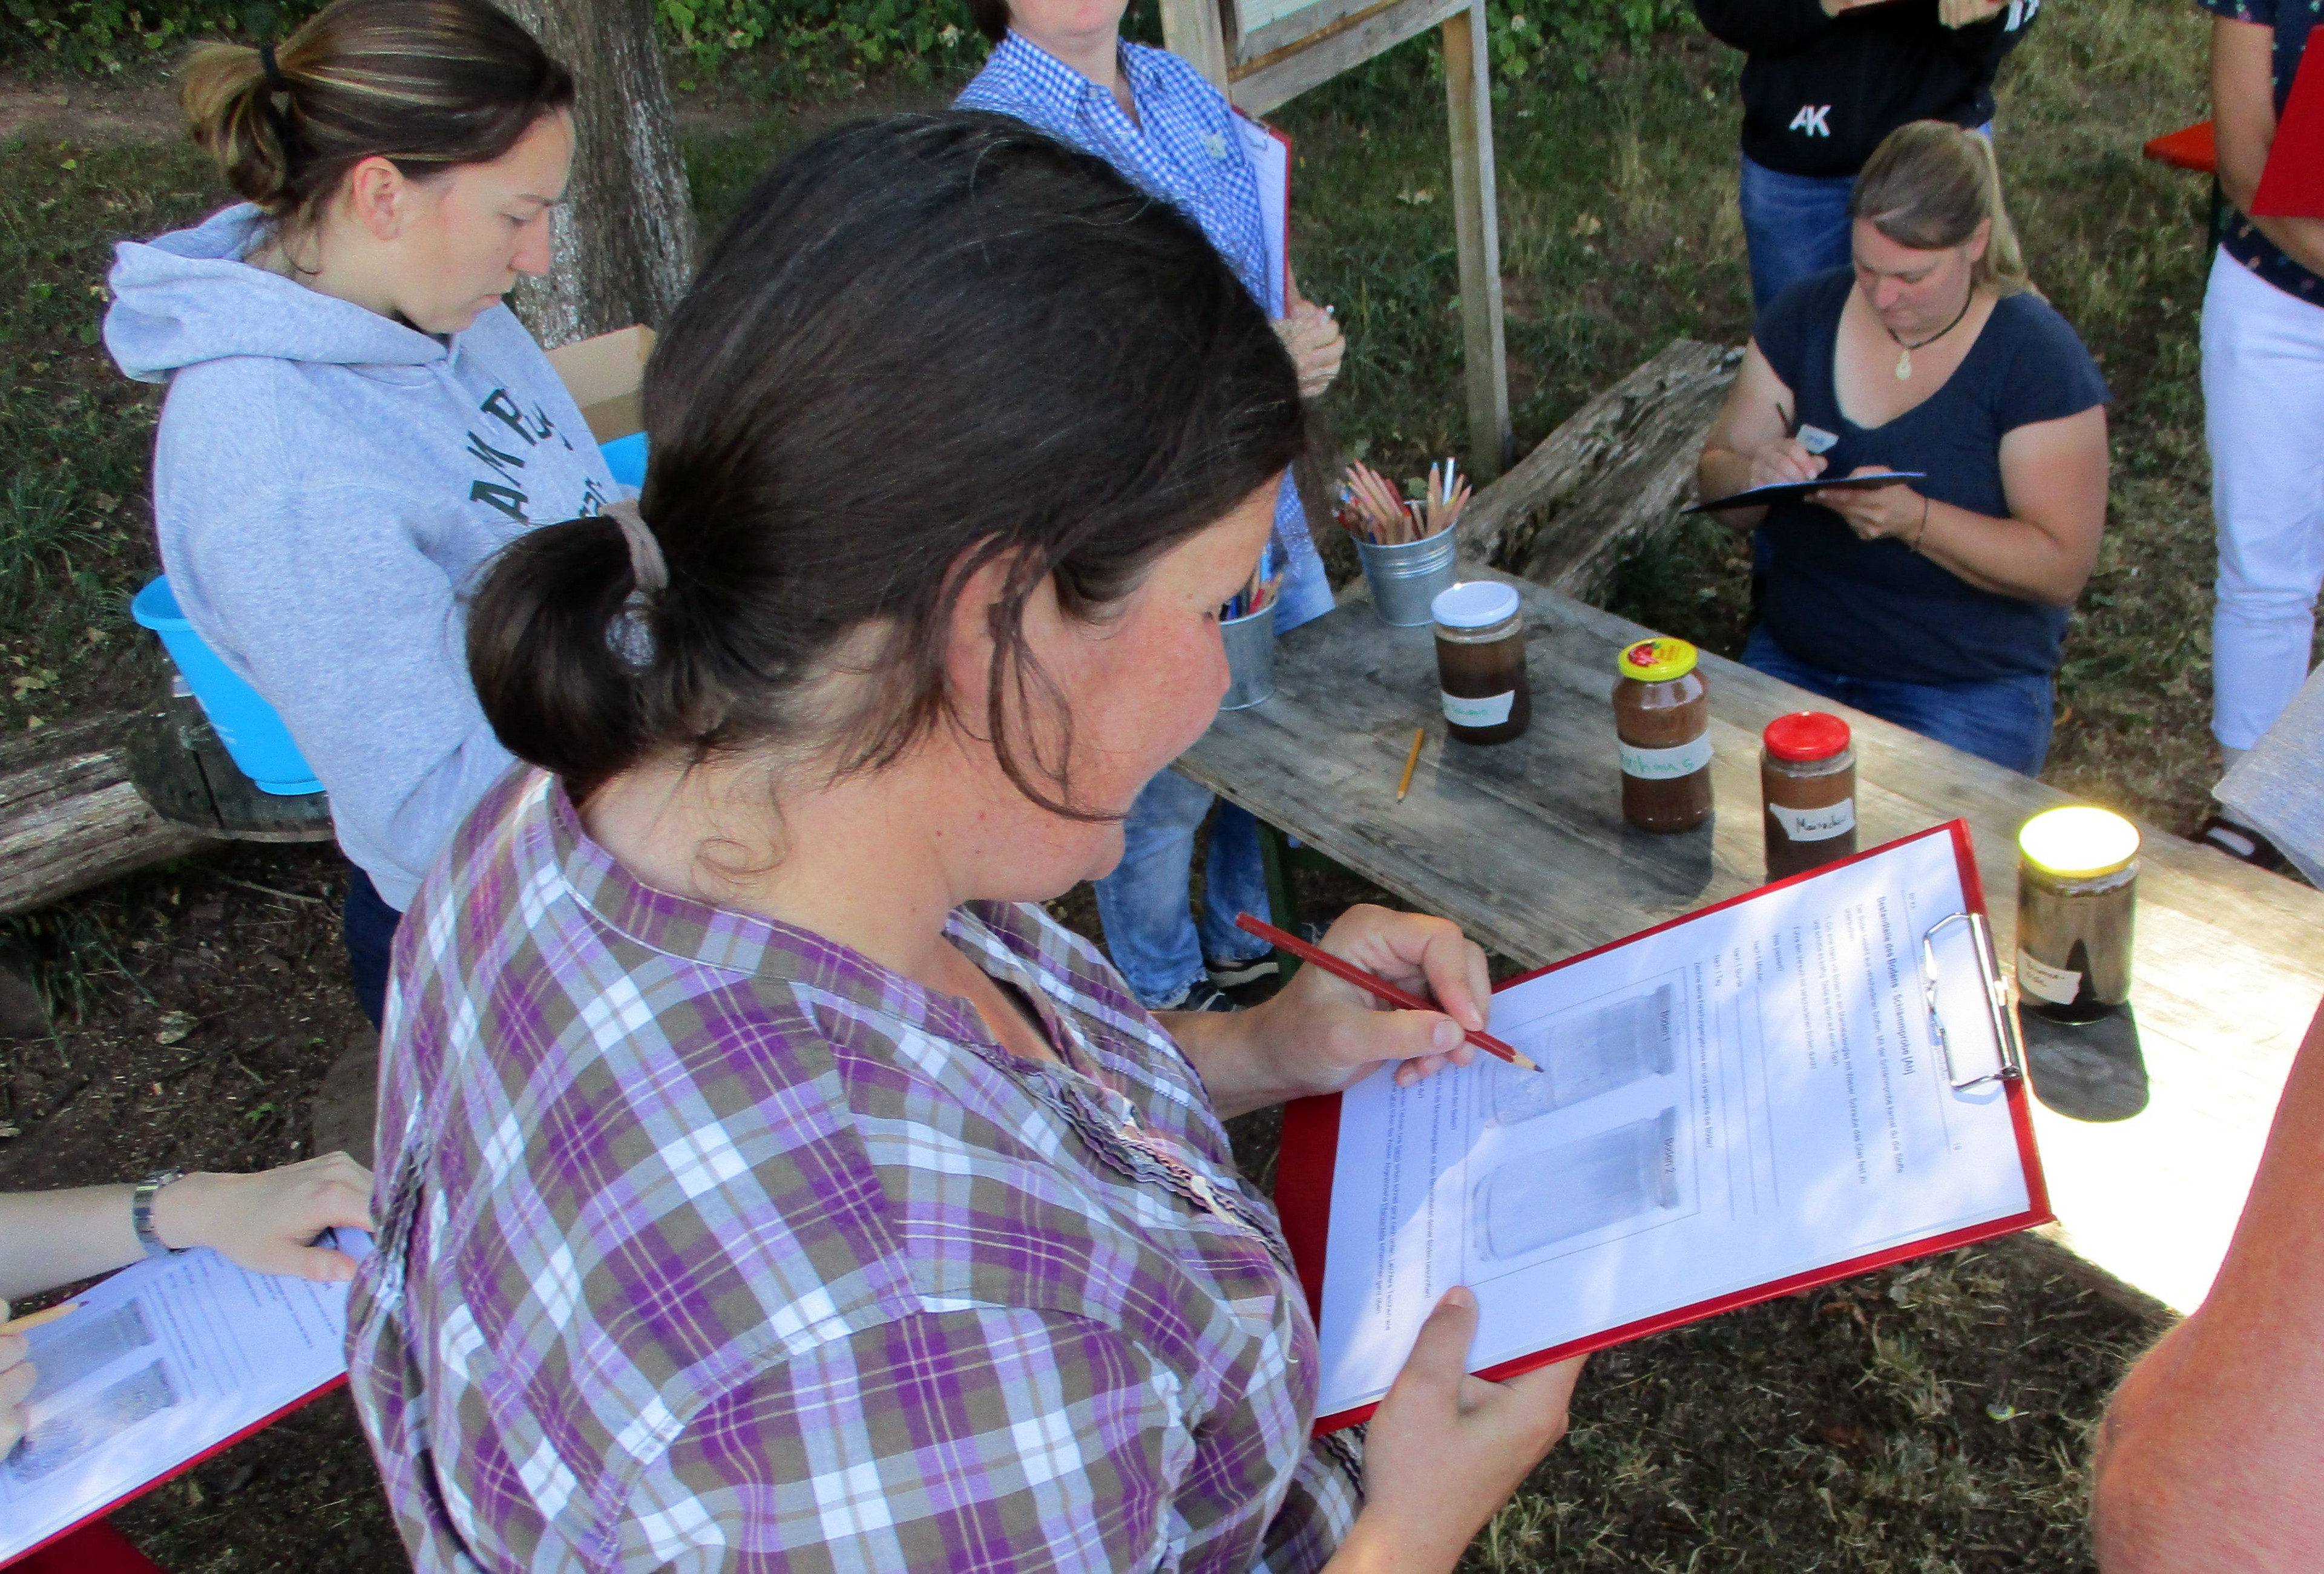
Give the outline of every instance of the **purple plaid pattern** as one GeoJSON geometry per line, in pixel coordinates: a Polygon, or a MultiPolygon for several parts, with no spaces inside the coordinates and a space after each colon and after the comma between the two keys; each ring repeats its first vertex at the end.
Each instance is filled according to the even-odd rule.
{"type": "Polygon", "coordinates": [[[1017,1061],[971,1011],[816,935],[641,887],[587,838],[562,790],[542,773],[518,771],[483,801],[405,919],[389,1010],[380,1117],[378,1242],[350,1304],[350,1380],[403,1535],[420,1569],[1314,1569],[1330,1556],[1358,1502],[1349,1454],[1310,1442],[1314,1339],[1270,1208],[1240,1180],[1196,1075],[1095,951],[1032,907],[976,904],[952,916],[949,938],[1030,1002],[1070,1067],[1017,1061]]]}

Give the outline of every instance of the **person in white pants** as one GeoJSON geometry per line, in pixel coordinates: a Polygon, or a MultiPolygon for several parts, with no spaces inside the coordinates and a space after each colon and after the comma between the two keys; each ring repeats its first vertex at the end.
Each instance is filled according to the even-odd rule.
{"type": "MultiPolygon", "coordinates": [[[[2316,601],[2324,579],[2324,219],[2246,216],[2315,16],[2302,0],[2204,0],[2213,13],[2212,68],[2218,180],[2234,207],[2210,273],[2201,323],[2202,378],[2218,542],[2212,727],[2228,767],[2260,739],[2301,688],[2309,673],[2316,601]]],[[[2212,844],[2246,860],[2279,867],[2281,859],[2258,832],[2216,817],[2202,833],[2212,844]]]]}

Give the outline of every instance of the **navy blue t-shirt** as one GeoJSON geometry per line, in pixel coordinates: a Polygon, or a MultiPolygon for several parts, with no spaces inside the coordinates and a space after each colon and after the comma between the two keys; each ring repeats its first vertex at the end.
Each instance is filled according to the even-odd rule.
{"type": "MultiPolygon", "coordinates": [[[[1961,364],[1934,395],[1895,419],[1868,430],[1842,417],[1834,389],[1835,344],[1840,315],[1853,284],[1852,269],[1841,268],[1800,281],[1772,303],[1755,327],[1755,340],[1777,376],[1794,391],[1799,420],[1837,436],[1824,474],[1842,477],[1863,465],[1929,474],[1915,488],[1930,498],[1999,519],[2010,516],[1998,459],[2001,438],[2017,427],[2070,416],[2110,400],[2104,379],[2073,329],[2049,304],[2029,291],[2001,299],[1961,364]]],[[[2055,672],[2067,612],[1975,587],[1896,539],[1862,540],[1832,511],[1797,501],[1773,504],[1760,529],[1769,551],[1761,617],[1770,635],[1795,658],[1847,676],[1932,685],[2055,672]]]]}

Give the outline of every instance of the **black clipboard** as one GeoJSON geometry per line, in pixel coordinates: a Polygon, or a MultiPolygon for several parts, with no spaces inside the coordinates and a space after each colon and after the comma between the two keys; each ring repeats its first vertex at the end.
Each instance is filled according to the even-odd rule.
{"type": "Polygon", "coordinates": [[[1884,472],[1871,474],[1812,480],[1805,482],[1772,483],[1692,505],[1680,511],[1689,514],[1761,505],[1803,496],[1821,490],[1870,490],[1926,479],[1926,472],[1884,472]]]}

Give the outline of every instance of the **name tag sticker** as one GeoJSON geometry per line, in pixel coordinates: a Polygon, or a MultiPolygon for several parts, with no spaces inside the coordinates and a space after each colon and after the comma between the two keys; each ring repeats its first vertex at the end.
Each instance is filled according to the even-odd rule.
{"type": "Polygon", "coordinates": [[[1514,689],[1498,695],[1483,697],[1459,697],[1440,690],[1443,712],[1448,721],[1458,725],[1478,728],[1504,724],[1509,719],[1515,696],[1514,689]]]}

